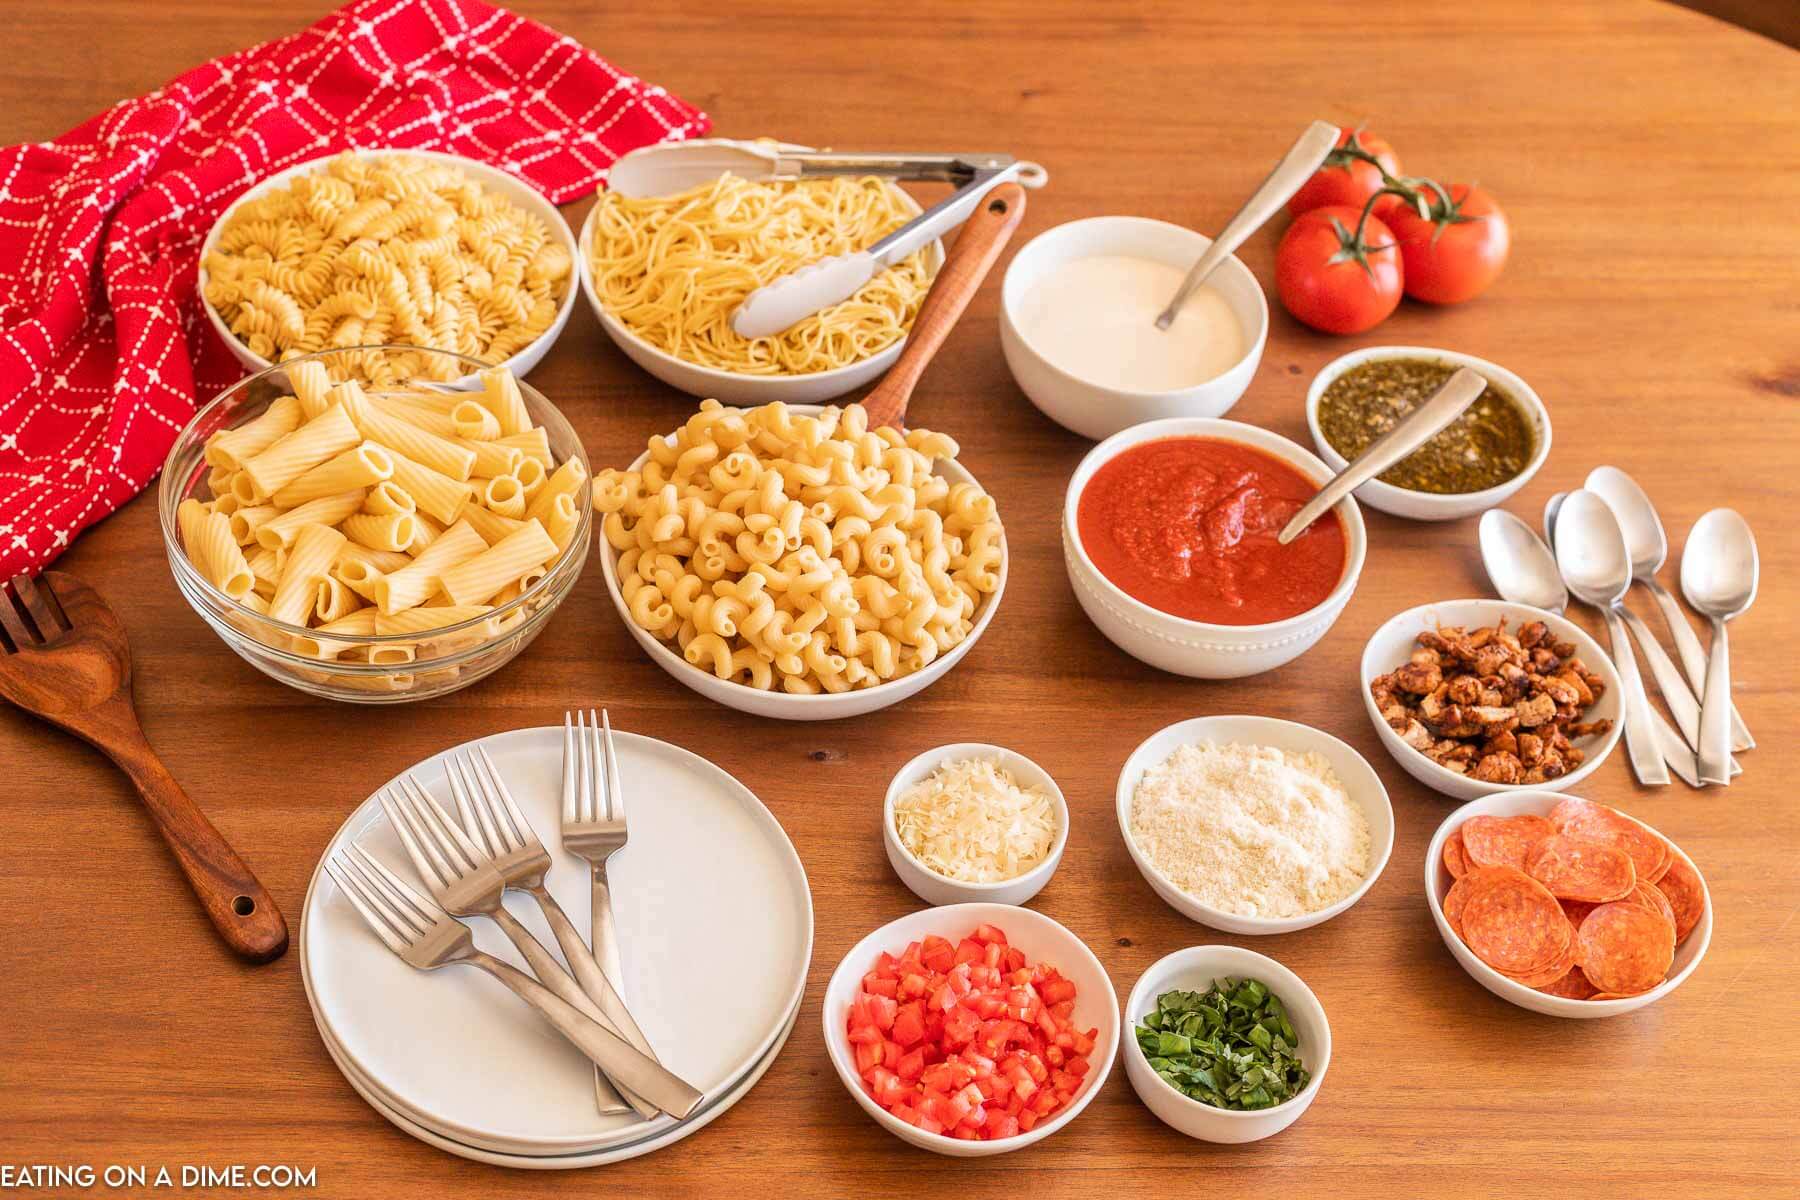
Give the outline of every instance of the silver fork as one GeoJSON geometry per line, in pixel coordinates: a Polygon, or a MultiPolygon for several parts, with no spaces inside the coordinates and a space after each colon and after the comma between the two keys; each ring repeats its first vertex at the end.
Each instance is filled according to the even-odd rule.
{"type": "Polygon", "coordinates": [[[328,859],[326,869],[371,929],[391,951],[415,969],[430,970],[453,964],[472,965],[487,972],[536,1009],[567,1039],[625,1086],[676,1117],[688,1117],[703,1100],[699,1094],[523,972],[475,948],[469,929],[356,845],[328,859]]]}
{"type": "MultiPolygon", "coordinates": [[[[385,788],[377,795],[414,865],[440,905],[456,916],[490,916],[518,949],[540,981],[565,1002],[622,1037],[622,1032],[580,988],[576,980],[503,904],[504,881],[485,852],[474,844],[412,775],[402,775],[397,788],[385,788]]],[[[640,1096],[622,1095],[622,1099],[647,1119],[655,1116],[658,1108],[640,1096]]]]}
{"type": "Polygon", "coordinates": [[[536,833],[511,795],[485,747],[477,746],[473,751],[449,757],[446,773],[464,830],[489,854],[506,887],[526,892],[538,903],[580,987],[602,1010],[627,1041],[654,1060],[656,1054],[567,915],[545,885],[552,862],[536,833]]]}
{"type": "Polygon", "coordinates": [[[626,845],[628,834],[626,814],[608,716],[604,712],[597,722],[590,708],[585,716],[577,709],[573,725],[566,713],[563,767],[562,839],[565,848],[591,864],[591,922],[593,954],[615,991],[622,996],[624,984],[616,929],[611,905],[607,869],[609,857],[626,845]]]}

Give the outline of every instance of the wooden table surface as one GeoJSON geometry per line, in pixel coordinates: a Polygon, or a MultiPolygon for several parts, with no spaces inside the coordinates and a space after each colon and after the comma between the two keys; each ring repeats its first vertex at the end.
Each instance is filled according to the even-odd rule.
{"type": "MultiPolygon", "coordinates": [[[[1436,7],[1428,19],[1379,5],[1179,3],[1048,8],[1023,0],[824,16],[816,3],[520,4],[519,8],[708,109],[722,134],[779,136],[844,147],[1004,149],[1048,165],[1053,182],[1032,196],[1020,240],[1075,217],[1128,212],[1216,230],[1306,119],[1368,120],[1397,144],[1406,168],[1491,187],[1513,219],[1513,261],[1490,295],[1448,312],[1412,305],[1360,338],[1320,337],[1276,311],[1261,371],[1231,415],[1306,440],[1301,401],[1313,372],[1343,351],[1380,342],[1453,347],[1507,364],[1540,391],[1556,422],[1551,460],[1509,508],[1529,519],[1599,462],[1624,466],[1652,492],[1678,548],[1702,510],[1734,505],[1761,534],[1763,592],[1734,630],[1737,700],[1761,740],[1730,792],[1636,788],[1622,748],[1579,792],[1629,809],[1680,842],[1709,877],[1717,918],[1709,957],[1676,995],[1621,1019],[1569,1023],[1524,1012],[1482,991],[1441,946],[1421,892],[1421,855],[1451,803],[1413,783],[1380,747],[1359,699],[1356,666],[1365,638],[1394,611],[1429,599],[1486,594],[1471,522],[1413,525],[1367,510],[1371,548],[1357,595],[1325,642],[1285,669],[1234,684],[1188,681],[1140,667],[1087,625],[1063,576],[1056,530],[1065,481],[1089,444],[1042,419],[1008,378],[996,341],[997,272],[969,310],[915,397],[914,422],[951,431],[999,502],[1011,534],[1013,577],[998,620],[962,665],[920,698],[868,717],[822,726],[761,721],[709,704],[663,675],[629,640],[592,569],[544,635],[513,665],[469,691],[411,707],[363,710],[314,700],[269,681],[227,652],[174,591],[147,496],[88,533],[61,561],[113,599],[135,643],[138,703],[150,739],[295,920],[320,851],[346,814],[383,779],[445,746],[508,728],[554,723],[571,704],[609,704],[616,724],[702,752],[757,791],[784,824],[809,871],[818,916],[811,985],[796,1033],[762,1083],[726,1116],[676,1148],[595,1174],[521,1173],[460,1161],[398,1133],[354,1095],[318,1043],[293,955],[256,969],[230,959],[204,923],[124,782],[95,752],[10,710],[0,711],[0,1012],[0,1162],[312,1166],[320,1195],[698,1194],[735,1186],[819,1196],[1025,1184],[1040,1193],[1642,1196],[1702,1182],[1708,1196],[1766,1195],[1793,1186],[1800,1019],[1794,647],[1800,636],[1792,478],[1799,465],[1800,56],[1673,6],[1624,2],[1436,7]],[[1088,940],[1123,997],[1150,962],[1181,946],[1230,941],[1276,956],[1306,979],[1329,1010],[1336,1052],[1318,1103],[1278,1139],[1236,1148],[1191,1142],[1156,1122],[1116,1069],[1093,1105],[1063,1133],[1018,1155],[967,1163],[911,1150],[869,1121],[834,1079],[818,1032],[818,992],[841,954],[871,928],[918,907],[884,862],[878,810],[890,774],[923,748],[963,740],[999,741],[1044,763],[1068,793],[1074,823],[1062,869],[1034,905],[1088,940]],[[1116,775],[1131,746],[1173,720],[1239,711],[1300,720],[1349,740],[1389,785],[1399,832],[1388,871],[1356,909],[1312,931],[1262,940],[1211,933],[1161,904],[1130,864],[1112,813],[1116,775]]],[[[0,139],[44,139],[196,62],[302,26],[326,3],[74,0],[10,11],[0,83],[0,139]]],[[[597,464],[621,464],[692,404],[631,367],[582,306],[532,381],[563,406],[597,464]]],[[[1268,286],[1277,228],[1253,237],[1242,257],[1268,286]]]]}

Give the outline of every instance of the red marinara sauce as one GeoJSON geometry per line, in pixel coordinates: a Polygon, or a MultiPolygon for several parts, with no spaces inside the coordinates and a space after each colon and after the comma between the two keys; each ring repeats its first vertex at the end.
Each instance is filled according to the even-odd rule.
{"type": "Polygon", "coordinates": [[[1141,443],[1123,451],[1096,470],[1077,501],[1077,526],[1083,547],[1103,575],[1131,597],[1172,615],[1213,624],[1250,625],[1276,621],[1302,614],[1327,599],[1342,578],[1347,552],[1342,522],[1335,512],[1321,518],[1289,545],[1279,545],[1276,535],[1319,487],[1291,465],[1250,445],[1214,438],[1174,437],[1141,443]]]}

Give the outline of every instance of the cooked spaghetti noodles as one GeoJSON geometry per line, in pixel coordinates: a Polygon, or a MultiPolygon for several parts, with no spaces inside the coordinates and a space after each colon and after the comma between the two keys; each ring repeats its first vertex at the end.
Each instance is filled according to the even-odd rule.
{"type": "Polygon", "coordinates": [[[738,335],[729,323],[740,302],[753,290],[818,259],[862,250],[917,213],[897,187],[878,177],[752,183],[729,173],[708,184],[666,197],[628,198],[607,191],[598,202],[589,252],[597,298],[630,332],[660,350],[693,364],[743,374],[800,376],[845,366],[871,356],[906,336],[931,281],[922,250],[875,276],[850,299],[816,313],[775,336],[751,339],[738,335]]]}

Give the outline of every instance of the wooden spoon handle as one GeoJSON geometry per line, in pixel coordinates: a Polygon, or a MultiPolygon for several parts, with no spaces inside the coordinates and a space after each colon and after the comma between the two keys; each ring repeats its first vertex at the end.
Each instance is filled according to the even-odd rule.
{"type": "Polygon", "coordinates": [[[917,381],[965,309],[1025,214],[1025,194],[1017,182],[996,186],[963,225],[915,319],[904,350],[881,383],[862,400],[871,427],[903,425],[906,406],[917,381]]]}
{"type": "Polygon", "coordinates": [[[235,954],[259,964],[280,957],[288,947],[289,933],[284,917],[271,895],[165,768],[141,734],[135,741],[125,740],[103,747],[136,786],[146,806],[213,925],[235,954]]]}

